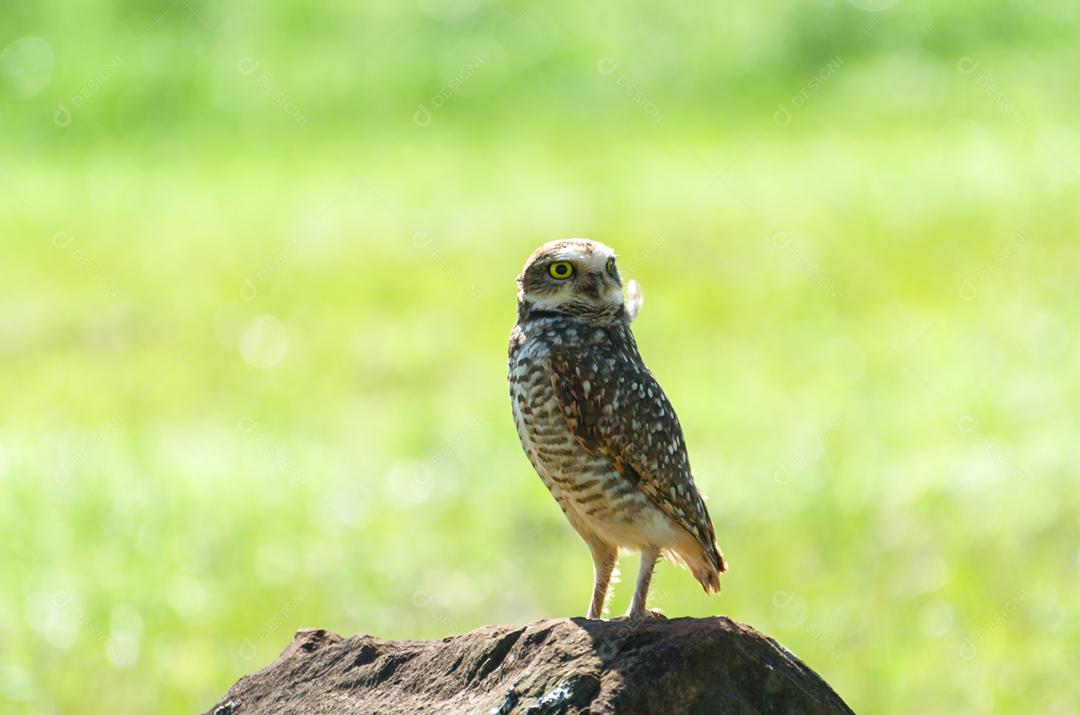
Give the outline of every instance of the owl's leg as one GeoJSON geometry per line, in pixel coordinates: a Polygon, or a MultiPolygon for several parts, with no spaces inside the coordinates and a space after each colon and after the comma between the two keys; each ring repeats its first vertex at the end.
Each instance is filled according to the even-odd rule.
{"type": "Polygon", "coordinates": [[[594,585],[592,597],[588,611],[587,619],[598,619],[602,617],[606,598],[611,579],[617,560],[617,548],[607,544],[597,543],[589,544],[594,566],[594,585]]]}
{"type": "Polygon", "coordinates": [[[641,559],[639,572],[635,589],[627,616],[630,620],[648,617],[655,615],[646,610],[646,600],[656,562],[659,556],[659,549],[655,547],[646,547],[641,550],[641,559]]]}

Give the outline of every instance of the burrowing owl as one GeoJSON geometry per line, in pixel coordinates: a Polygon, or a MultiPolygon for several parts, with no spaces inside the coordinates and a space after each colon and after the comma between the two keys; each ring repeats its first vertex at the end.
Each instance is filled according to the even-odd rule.
{"type": "Polygon", "coordinates": [[[686,565],[708,594],[720,591],[719,576],[726,569],[703,498],[693,482],[680,424],[669,400],[641,359],[630,326],[641,304],[641,294],[632,280],[625,299],[613,249],[585,238],[548,242],[530,256],[517,280],[517,319],[509,342],[509,381],[513,415],[525,453],[568,519],[590,549],[596,578],[587,617],[600,618],[619,548],[641,552],[641,565],[628,616],[634,618],[646,616],[646,597],[656,560],[663,554],[686,565]]]}

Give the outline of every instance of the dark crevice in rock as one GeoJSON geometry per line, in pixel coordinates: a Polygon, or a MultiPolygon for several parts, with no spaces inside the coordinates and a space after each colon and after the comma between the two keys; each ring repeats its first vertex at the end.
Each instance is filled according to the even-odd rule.
{"type": "Polygon", "coordinates": [[[500,637],[495,645],[480,662],[468,679],[471,683],[472,679],[482,680],[503,663],[510,651],[524,632],[524,629],[518,629],[500,637]]]}
{"type": "Polygon", "coordinates": [[[373,646],[369,644],[363,644],[358,649],[352,664],[353,667],[363,666],[373,662],[378,656],[378,650],[373,646]]]}

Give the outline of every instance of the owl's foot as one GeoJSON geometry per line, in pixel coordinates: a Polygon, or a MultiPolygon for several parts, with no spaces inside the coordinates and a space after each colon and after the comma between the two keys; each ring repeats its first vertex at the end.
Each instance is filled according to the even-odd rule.
{"type": "Polygon", "coordinates": [[[667,616],[659,611],[646,609],[635,612],[629,612],[623,616],[610,619],[610,620],[619,622],[626,621],[661,620],[667,620],[667,616]]]}
{"type": "Polygon", "coordinates": [[[658,612],[646,609],[647,596],[655,564],[659,555],[659,547],[649,546],[641,549],[641,562],[636,586],[627,615],[627,620],[631,621],[665,619],[663,615],[658,612]]]}

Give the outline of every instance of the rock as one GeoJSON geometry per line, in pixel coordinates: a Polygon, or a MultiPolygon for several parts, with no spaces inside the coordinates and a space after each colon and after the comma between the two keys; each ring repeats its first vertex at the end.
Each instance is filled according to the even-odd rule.
{"type": "Polygon", "coordinates": [[[852,713],[825,681],[774,640],[749,627],[725,618],[627,621],[595,621],[578,618],[539,621],[520,628],[490,626],[437,641],[387,641],[364,635],[343,638],[323,630],[300,630],[278,659],[257,673],[241,678],[206,715],[251,715],[257,713],[347,713],[366,714],[462,713],[552,715],[567,713],[852,713]]]}

